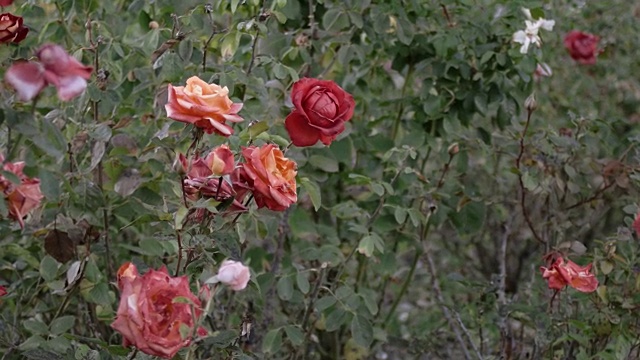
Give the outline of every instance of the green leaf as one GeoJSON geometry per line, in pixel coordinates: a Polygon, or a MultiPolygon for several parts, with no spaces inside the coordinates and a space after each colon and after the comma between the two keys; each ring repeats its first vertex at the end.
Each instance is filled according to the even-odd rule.
{"type": "Polygon", "coordinates": [[[100,282],[93,287],[89,292],[88,301],[101,305],[107,305],[111,304],[111,298],[109,294],[109,288],[107,284],[108,283],[100,282]]]}
{"type": "Polygon", "coordinates": [[[175,230],[182,230],[183,226],[183,223],[189,211],[186,207],[182,205],[177,211],[176,210],[175,217],[174,226],[175,230]]]}
{"type": "Polygon", "coordinates": [[[39,320],[35,319],[28,319],[23,322],[23,324],[24,328],[30,332],[35,335],[41,335],[48,334],[49,331],[49,327],[43,322],[39,320]]]}
{"type": "Polygon", "coordinates": [[[279,298],[285,301],[290,301],[293,296],[293,282],[290,276],[283,276],[278,280],[277,285],[277,291],[279,298]]]}
{"type": "Polygon", "coordinates": [[[331,295],[327,295],[317,300],[315,304],[315,308],[319,311],[321,311],[321,312],[335,304],[337,301],[335,297],[331,295]]]}
{"type": "Polygon", "coordinates": [[[309,163],[313,166],[326,172],[334,173],[339,171],[339,166],[337,160],[323,156],[319,155],[312,155],[309,159],[309,163]]]}
{"type": "Polygon", "coordinates": [[[298,287],[303,294],[307,294],[310,290],[310,284],[305,273],[299,272],[298,272],[296,276],[296,282],[298,287]]]}
{"type": "Polygon", "coordinates": [[[279,328],[268,331],[263,340],[262,349],[263,352],[272,354],[278,352],[278,351],[282,345],[282,336],[281,329],[279,328]]]}
{"type": "Polygon", "coordinates": [[[353,337],[357,344],[365,348],[369,348],[373,340],[373,329],[371,324],[369,320],[364,317],[360,315],[353,316],[351,323],[351,332],[353,337]]]}
{"type": "Polygon", "coordinates": [[[338,330],[348,319],[349,313],[343,309],[339,307],[337,307],[327,316],[326,321],[326,332],[332,332],[338,330]]]}
{"type": "Polygon", "coordinates": [[[139,247],[143,250],[145,254],[152,256],[160,256],[164,255],[164,249],[160,241],[150,238],[142,239],[139,243],[139,247]]]}
{"type": "Polygon", "coordinates": [[[305,177],[300,179],[300,183],[302,187],[308,194],[314,207],[315,211],[319,210],[321,206],[321,192],[320,188],[318,184],[305,177]]]}
{"type": "Polygon", "coordinates": [[[45,281],[45,282],[49,282],[53,280],[57,277],[57,272],[59,264],[53,257],[47,255],[42,258],[40,265],[40,274],[45,281]]]}
{"type": "Polygon", "coordinates": [[[294,346],[298,346],[302,344],[304,340],[304,335],[302,331],[298,326],[288,325],[284,327],[284,330],[288,339],[289,339],[294,346]]]}
{"type": "Polygon", "coordinates": [[[75,316],[62,316],[56,319],[52,322],[50,326],[51,334],[56,335],[60,335],[66,332],[74,326],[75,320],[75,316]]]}
{"type": "Polygon", "coordinates": [[[380,253],[384,253],[384,241],[380,236],[375,233],[371,233],[360,240],[358,247],[358,252],[365,255],[365,256],[370,257],[373,255],[375,249],[377,249],[380,253]]]}

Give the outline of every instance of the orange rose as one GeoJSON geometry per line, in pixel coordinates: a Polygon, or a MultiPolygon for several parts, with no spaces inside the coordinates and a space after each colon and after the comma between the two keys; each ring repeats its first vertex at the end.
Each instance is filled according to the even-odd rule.
{"type": "Polygon", "coordinates": [[[566,286],[570,286],[581,292],[592,292],[596,290],[598,285],[598,282],[594,275],[590,273],[592,266],[592,264],[582,267],[569,260],[567,260],[565,265],[563,257],[558,257],[555,261],[549,268],[543,267],[540,268],[543,278],[548,280],[548,286],[550,289],[561,290],[566,286]]]}
{"type": "MultiPolygon", "coordinates": [[[[242,154],[246,161],[240,165],[238,180],[233,184],[238,188],[252,191],[258,207],[266,207],[272,210],[278,211],[282,211],[297,201],[296,184],[295,177],[297,173],[295,162],[285,157],[280,149],[272,144],[268,144],[261,147],[252,146],[243,148],[242,154]]],[[[242,190],[237,192],[242,195],[242,190]]]]}
{"type": "MultiPolygon", "coordinates": [[[[191,330],[186,338],[181,337],[180,329],[186,327],[192,330],[195,326],[194,322],[202,313],[200,300],[191,292],[187,276],[177,277],[170,277],[164,265],[159,271],[151,270],[141,277],[134,264],[128,262],[121,266],[118,272],[118,284],[121,294],[120,302],[116,318],[111,327],[123,335],[123,346],[127,347],[133,345],[144,353],[170,359],[180,350],[191,343],[191,330]]],[[[199,328],[198,334],[204,336],[207,331],[203,328],[199,328]]]]}
{"type": "Polygon", "coordinates": [[[173,86],[169,83],[168,92],[168,102],[165,106],[166,111],[169,118],[182,122],[192,124],[210,134],[215,133],[227,137],[233,133],[233,129],[225,121],[236,122],[240,122],[244,119],[236,114],[242,109],[243,103],[233,103],[228,96],[228,88],[219,86],[215,84],[208,84],[196,76],[187,79],[186,86],[173,86]]]}

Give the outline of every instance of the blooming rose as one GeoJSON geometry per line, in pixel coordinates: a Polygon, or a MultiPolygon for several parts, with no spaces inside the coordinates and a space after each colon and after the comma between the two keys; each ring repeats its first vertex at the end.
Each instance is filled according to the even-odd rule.
{"type": "Polygon", "coordinates": [[[221,265],[218,272],[217,277],[218,281],[230,287],[232,290],[237,291],[243,290],[247,285],[250,279],[250,271],[248,267],[244,265],[240,262],[231,260],[225,260],[221,265]]]}
{"type": "Polygon", "coordinates": [[[168,102],[165,106],[166,111],[169,118],[182,122],[193,124],[197,127],[202,129],[209,134],[215,133],[227,137],[233,133],[233,129],[225,121],[236,122],[240,122],[244,119],[237,114],[243,107],[243,103],[233,103],[228,96],[229,91],[227,87],[221,87],[215,84],[208,84],[196,76],[187,79],[186,86],[173,86],[169,83],[168,90],[168,102]]]}
{"type": "Polygon", "coordinates": [[[345,129],[344,122],[349,121],[353,115],[355,104],[353,97],[334,82],[329,80],[321,80],[310,78],[302,78],[293,85],[291,97],[295,109],[285,118],[285,127],[294,145],[302,147],[314,145],[319,140],[327,146],[345,129]]]}
{"type": "Polygon", "coordinates": [[[62,47],[52,44],[45,44],[36,52],[40,62],[22,61],[15,62],[7,71],[5,75],[5,80],[16,89],[20,98],[24,101],[28,101],[37,96],[44,87],[48,84],[55,86],[58,92],[58,97],[64,101],[68,101],[82,93],[86,89],[87,81],[90,77],[93,67],[85,66],[68,54],[62,47]]]}
{"type": "Polygon", "coordinates": [[[253,192],[256,203],[259,207],[266,207],[275,211],[283,211],[297,201],[296,184],[295,177],[297,173],[296,168],[297,166],[295,162],[284,157],[282,151],[273,144],[268,144],[261,147],[251,146],[242,149],[242,154],[246,162],[240,164],[240,168],[237,175],[237,180],[233,183],[240,195],[243,189],[253,192]]]}
{"type": "MultiPolygon", "coordinates": [[[[38,206],[43,197],[40,188],[40,180],[36,178],[29,178],[23,172],[25,162],[17,162],[15,163],[8,163],[4,164],[3,169],[16,175],[20,180],[20,184],[15,184],[5,177],[0,175],[0,191],[2,191],[8,202],[9,216],[18,221],[21,227],[24,228],[24,222],[23,218],[32,210],[38,206]]],[[[4,157],[0,154],[0,162],[4,161],[4,157]]]]}
{"type": "MultiPolygon", "coordinates": [[[[121,297],[115,321],[110,326],[123,335],[123,346],[127,347],[133,345],[146,354],[158,356],[169,359],[173,357],[179,350],[191,343],[191,331],[186,338],[182,337],[180,329],[185,327],[193,331],[194,322],[202,313],[200,300],[191,292],[187,276],[177,277],[170,277],[164,265],[159,271],[151,270],[142,276],[140,276],[135,265],[129,262],[121,266],[118,272],[118,286],[121,293],[121,297]]],[[[204,336],[207,331],[203,328],[199,328],[198,334],[204,336]]]]}
{"type": "Polygon", "coordinates": [[[564,44],[569,53],[572,58],[581,64],[587,65],[596,64],[597,49],[598,43],[600,38],[598,36],[575,30],[573,30],[566,35],[564,39],[564,44]]]}
{"type": "Polygon", "coordinates": [[[552,289],[561,290],[567,285],[572,287],[581,292],[592,292],[596,290],[598,285],[598,282],[594,275],[590,273],[592,266],[592,264],[582,267],[569,260],[565,261],[562,257],[558,257],[555,261],[549,268],[541,267],[542,275],[544,279],[547,279],[549,288],[552,289]]]}
{"type": "Polygon", "coordinates": [[[0,14],[0,43],[11,43],[9,42],[17,43],[21,42],[27,35],[29,29],[23,25],[23,18],[9,13],[0,14]]]}

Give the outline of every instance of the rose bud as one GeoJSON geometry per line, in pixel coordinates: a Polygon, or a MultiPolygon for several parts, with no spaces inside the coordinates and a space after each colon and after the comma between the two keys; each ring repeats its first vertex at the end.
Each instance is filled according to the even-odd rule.
{"type": "Polygon", "coordinates": [[[592,292],[596,290],[598,285],[598,281],[593,274],[589,273],[593,264],[582,267],[569,260],[567,260],[565,265],[563,257],[558,257],[555,261],[549,268],[543,267],[540,268],[543,278],[548,281],[548,286],[550,289],[561,290],[566,286],[570,286],[581,292],[592,292]]]}
{"type": "Polygon", "coordinates": [[[29,30],[27,27],[23,26],[23,18],[9,13],[0,14],[0,43],[19,43],[26,37],[29,30]]]}
{"type": "Polygon", "coordinates": [[[230,287],[232,290],[237,291],[243,290],[247,285],[250,279],[250,271],[248,267],[244,265],[240,262],[231,260],[225,260],[221,265],[217,275],[217,280],[222,283],[230,287]]]}

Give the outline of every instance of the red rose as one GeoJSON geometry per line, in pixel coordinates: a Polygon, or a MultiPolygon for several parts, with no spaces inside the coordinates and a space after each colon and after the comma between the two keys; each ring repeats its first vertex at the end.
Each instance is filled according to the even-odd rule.
{"type": "Polygon", "coordinates": [[[353,97],[334,82],[329,80],[319,80],[311,78],[304,78],[294,83],[291,95],[294,110],[286,117],[285,126],[294,145],[302,147],[314,145],[319,140],[328,145],[345,129],[344,122],[349,121],[353,115],[355,104],[353,97]]]}
{"type": "MultiPolygon", "coordinates": [[[[133,263],[125,263],[118,271],[118,284],[121,294],[120,302],[115,320],[111,326],[123,335],[123,346],[127,347],[133,345],[144,353],[170,359],[180,350],[191,343],[191,336],[195,325],[194,320],[201,316],[202,311],[200,300],[191,292],[187,276],[177,277],[170,277],[164,266],[159,271],[151,270],[141,277],[133,263]],[[186,338],[182,337],[180,329],[185,327],[190,330],[186,338]]],[[[197,334],[202,335],[206,334],[206,330],[200,327],[197,334]]]]}
{"type": "Polygon", "coordinates": [[[0,0],[0,6],[8,6],[12,4],[13,2],[13,0],[0,0]]]}
{"type": "Polygon", "coordinates": [[[252,146],[243,148],[242,154],[246,162],[240,164],[240,168],[234,175],[234,185],[239,197],[243,197],[247,191],[251,191],[259,208],[266,207],[275,211],[283,211],[297,201],[296,182],[295,177],[297,173],[295,162],[285,157],[281,150],[271,143],[260,147],[252,146]]]}
{"type": "Polygon", "coordinates": [[[572,58],[581,64],[588,65],[595,64],[598,51],[597,49],[599,38],[598,36],[574,30],[565,35],[564,44],[572,58]]]}
{"type": "Polygon", "coordinates": [[[596,290],[598,285],[598,281],[593,274],[589,273],[592,267],[592,264],[582,267],[569,260],[565,261],[562,257],[558,257],[555,261],[549,268],[543,267],[540,268],[543,278],[548,281],[548,286],[550,289],[561,290],[566,286],[570,286],[581,292],[592,292],[596,290]]]}
{"type": "Polygon", "coordinates": [[[0,14],[0,43],[11,43],[9,42],[17,43],[21,42],[27,35],[29,31],[28,27],[23,26],[23,18],[9,13],[0,14]]]}

